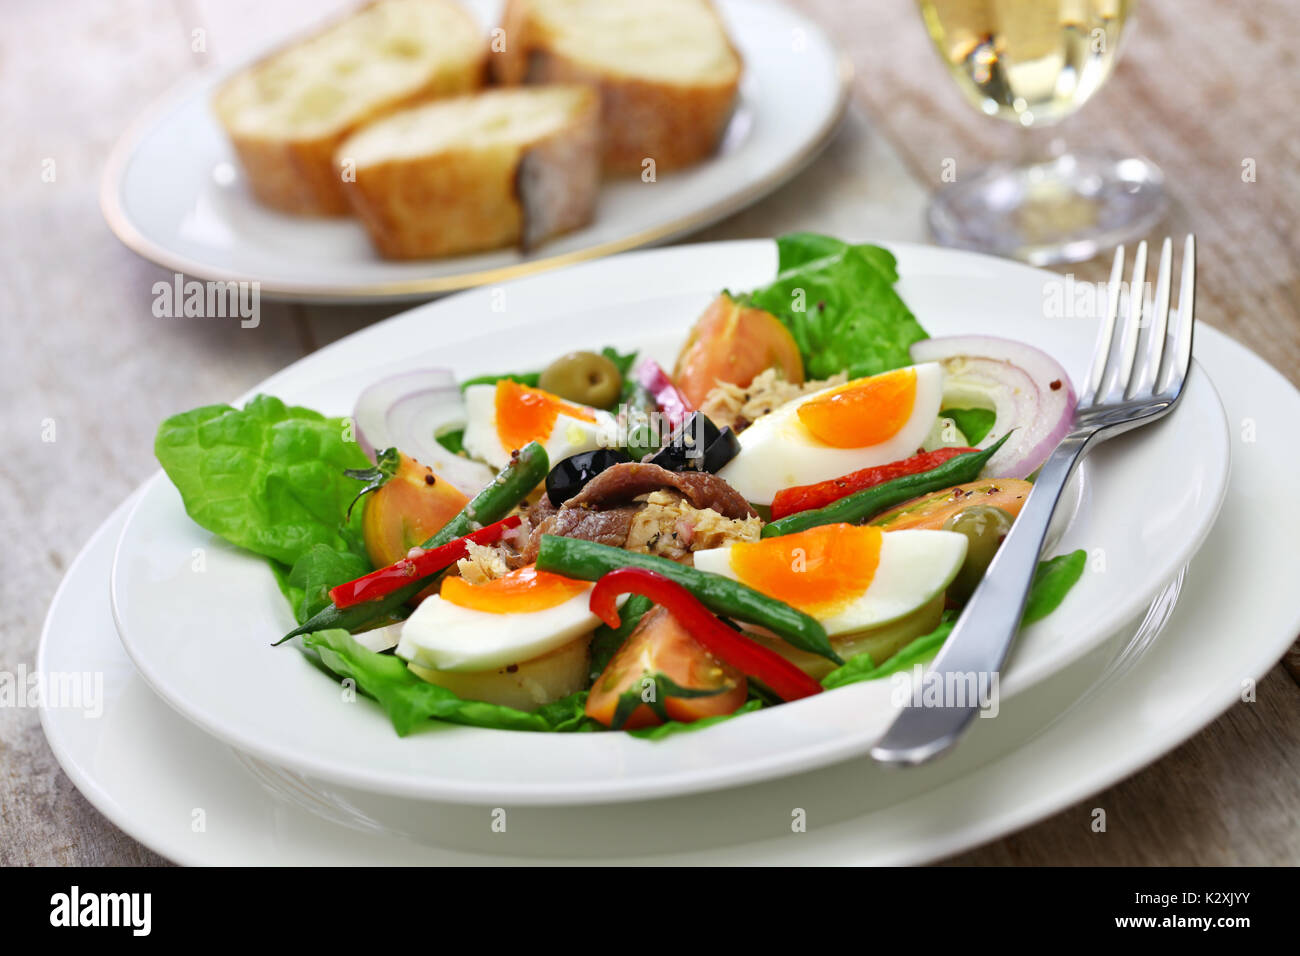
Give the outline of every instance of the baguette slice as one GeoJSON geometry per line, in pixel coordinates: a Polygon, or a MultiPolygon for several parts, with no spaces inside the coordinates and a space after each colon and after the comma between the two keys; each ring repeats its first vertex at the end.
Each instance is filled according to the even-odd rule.
{"type": "Polygon", "coordinates": [[[332,158],[339,143],[362,124],[412,103],[478,89],[485,79],[486,41],[476,21],[453,0],[377,0],[334,24],[267,57],[229,79],[216,93],[212,107],[234,145],[255,197],[267,206],[297,214],[338,215],[348,212],[348,204],[332,158]]]}
{"type": "Polygon", "coordinates": [[[491,90],[404,110],[364,127],[340,145],[335,159],[341,167],[354,169],[355,182],[348,183],[346,193],[380,253],[387,258],[406,259],[445,256],[515,244],[527,249],[552,236],[590,222],[600,182],[599,101],[591,88],[571,85],[491,90]]]}
{"type": "Polygon", "coordinates": [[[503,16],[504,50],[494,43],[489,65],[495,81],[502,84],[574,82],[596,86],[602,101],[604,167],[614,173],[642,172],[646,159],[653,159],[657,169],[679,168],[699,161],[715,153],[735,105],[743,64],[710,0],[508,0],[503,16]]]}

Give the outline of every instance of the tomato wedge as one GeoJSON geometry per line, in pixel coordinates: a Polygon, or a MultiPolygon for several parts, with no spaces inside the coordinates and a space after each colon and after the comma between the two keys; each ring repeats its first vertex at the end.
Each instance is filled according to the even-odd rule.
{"type": "Polygon", "coordinates": [[[373,566],[382,567],[401,560],[411,548],[428,539],[464,508],[470,499],[448,481],[414,459],[402,454],[395,474],[383,486],[366,497],[362,531],[367,553],[373,566]]]}
{"type": "MultiPolygon", "coordinates": [[[[678,686],[709,694],[708,696],[684,697],[663,696],[663,710],[670,719],[686,722],[732,713],[744,703],[748,695],[747,680],[741,672],[716,660],[673,615],[663,608],[651,608],[590,688],[585,708],[586,714],[608,727],[613,727],[620,702],[628,693],[644,693],[651,679],[664,676],[678,686]]],[[[647,703],[642,703],[631,712],[618,729],[633,729],[657,725],[662,720],[647,703]]]]}
{"type": "Polygon", "coordinates": [[[696,322],[675,364],[672,379],[687,401],[696,407],[703,403],[709,392],[722,381],[746,388],[763,370],[777,367],[786,381],[795,384],[804,383],[804,370],[800,350],[792,334],[777,317],[763,310],[742,305],[723,292],[714,300],[696,322]]]}
{"type": "Polygon", "coordinates": [[[620,594],[633,593],[644,595],[668,610],[699,644],[718,660],[759,681],[783,700],[790,701],[822,692],[822,686],[785,658],[745,637],[718,619],[684,587],[653,571],[636,567],[623,567],[609,572],[598,580],[590,597],[590,609],[610,627],[618,627],[620,619],[616,599],[620,594]]]}
{"type": "Polygon", "coordinates": [[[918,529],[941,529],[950,517],[972,506],[989,506],[999,508],[1014,518],[1020,513],[1033,487],[1030,482],[1017,479],[981,479],[976,481],[958,485],[907,501],[871,519],[870,524],[889,530],[918,529]]]}

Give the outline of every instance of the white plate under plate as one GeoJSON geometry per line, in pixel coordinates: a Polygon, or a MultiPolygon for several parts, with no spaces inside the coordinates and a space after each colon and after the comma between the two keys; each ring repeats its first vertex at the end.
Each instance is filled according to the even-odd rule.
{"type": "MultiPolygon", "coordinates": [[[[228,142],[208,106],[217,84],[247,60],[203,73],[177,87],[127,131],[111,154],[102,182],[101,205],[111,229],[134,251],[168,268],[199,277],[259,282],[262,294],[326,301],[351,301],[414,298],[480,285],[666,240],[703,227],[770,192],[810,161],[828,139],[845,107],[851,67],[820,28],[803,14],[773,0],[719,0],[718,5],[745,64],[738,107],[717,156],[686,170],[661,172],[653,183],[635,177],[607,180],[602,189],[593,223],[529,253],[506,249],[438,260],[395,262],[379,258],[356,220],[295,217],[266,209],[253,201],[228,142]]],[[[501,0],[470,0],[467,4],[485,25],[497,23],[501,0]]]]}
{"type": "MultiPolygon", "coordinates": [[[[807,770],[866,752],[894,715],[890,680],[858,684],[657,743],[618,734],[537,734],[442,726],[398,739],[379,708],[365,699],[350,702],[292,647],[272,648],[271,641],[294,624],[263,560],[229,547],[188,520],[175,490],[161,473],[147,484],[121,535],[112,580],[114,612],[127,652],[159,695],[210,733],[263,760],[333,783],[396,796],[474,803],[587,804],[671,795],[742,784],[807,770]]],[[[699,245],[624,255],[509,284],[503,301],[489,290],[476,290],[405,313],[315,353],[261,384],[259,390],[332,413],[344,414],[382,367],[446,364],[460,375],[533,366],[547,356],[603,342],[668,354],[718,287],[751,288],[775,273],[775,246],[768,240],[699,245]]],[[[1224,413],[1207,375],[1197,368],[1177,415],[1100,448],[1085,467],[1080,501],[1057,550],[1088,549],[1094,566],[1054,614],[1024,631],[1003,678],[1002,697],[1009,698],[1093,649],[1141,610],[1190,558],[1213,523],[1226,484],[1229,453],[1224,413]]],[[[1042,321],[1045,282],[1056,277],[1006,261],[920,246],[898,245],[900,292],[932,335],[977,332],[1020,338],[1055,355],[1078,382],[1087,366],[1096,324],[1085,320],[1042,321]]]]}
{"type": "MultiPolygon", "coordinates": [[[[229,749],[174,714],[137,676],[112,627],[105,582],[127,504],[99,529],[66,573],[44,627],[36,665],[43,674],[99,672],[105,675],[102,715],[91,717],[76,709],[42,708],[41,720],[51,747],[74,783],[114,824],[169,859],[194,864],[477,864],[598,860],[630,864],[917,863],[949,855],[1029,825],[1132,773],[1189,738],[1240,698],[1242,680],[1267,673],[1300,628],[1293,583],[1300,575],[1300,552],[1293,547],[1300,506],[1289,485],[1295,455],[1287,437],[1300,412],[1300,394],[1262,360],[1210,328],[1198,337],[1198,355],[1222,390],[1231,422],[1251,419],[1258,442],[1240,445],[1220,519],[1187,573],[1183,594],[1164,635],[1129,668],[1027,744],[1005,753],[1011,715],[1038,692],[1010,701],[1004,720],[978,722],[971,739],[945,760],[901,774],[857,760],[773,783],[673,800],[578,809],[509,809],[507,833],[493,831],[488,809],[424,804],[428,816],[442,821],[448,840],[433,844],[340,826],[268,795],[229,749]],[[807,832],[791,833],[792,807],[809,810],[807,832]],[[948,769],[953,760],[969,761],[965,774],[948,769]]],[[[1027,707],[1019,723],[1050,722],[1060,706],[1045,693],[1039,712],[1027,707]]]]}

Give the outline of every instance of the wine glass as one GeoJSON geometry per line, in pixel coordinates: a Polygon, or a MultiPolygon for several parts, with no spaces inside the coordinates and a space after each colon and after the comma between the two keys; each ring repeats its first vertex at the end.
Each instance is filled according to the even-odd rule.
{"type": "MultiPolygon", "coordinates": [[[[1151,230],[1163,216],[1166,202],[1161,170],[1146,159],[1095,152],[1071,152],[1058,149],[1027,156],[1017,163],[1000,162],[968,176],[952,170],[952,180],[932,196],[927,217],[935,239],[944,244],[1018,258],[1036,264],[1082,261],[1111,246],[1151,230]]],[[[1055,124],[1082,106],[1110,75],[1119,51],[1121,35],[1137,0],[918,0],[929,35],[966,98],[983,113],[1014,123],[1027,131],[1055,124]]]]}

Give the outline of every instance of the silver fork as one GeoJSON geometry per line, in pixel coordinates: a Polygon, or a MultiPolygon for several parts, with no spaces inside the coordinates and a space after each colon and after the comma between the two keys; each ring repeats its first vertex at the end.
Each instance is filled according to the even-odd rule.
{"type": "MultiPolygon", "coordinates": [[[[1152,302],[1146,303],[1147,243],[1137,246],[1125,318],[1120,324],[1121,286],[1125,255],[1123,245],[1117,249],[1110,278],[1107,314],[1100,331],[1090,373],[1079,401],[1072,428],[1042,467],[1030,496],[932,666],[928,681],[943,681],[942,688],[961,687],[968,698],[970,687],[996,687],[992,682],[1005,660],[1015,637],[1051,518],[1069,478],[1084,455],[1099,442],[1166,416],[1181,399],[1191,362],[1194,320],[1195,242],[1190,234],[1185,241],[1176,327],[1169,335],[1169,319],[1173,252],[1171,239],[1164,240],[1152,302]]],[[[978,700],[943,701],[941,706],[907,706],[870,753],[879,762],[895,765],[918,765],[944,752],[956,742],[980,708],[978,700]]]]}

